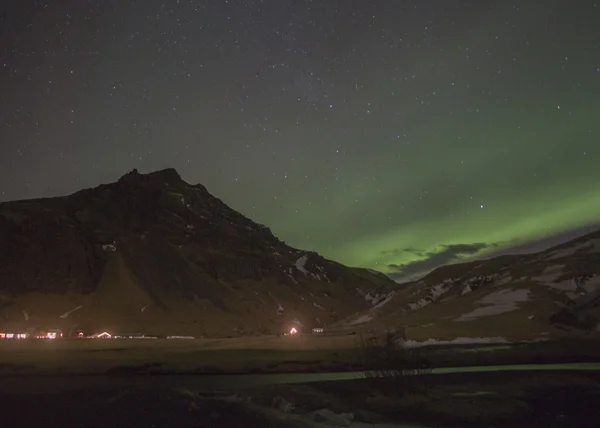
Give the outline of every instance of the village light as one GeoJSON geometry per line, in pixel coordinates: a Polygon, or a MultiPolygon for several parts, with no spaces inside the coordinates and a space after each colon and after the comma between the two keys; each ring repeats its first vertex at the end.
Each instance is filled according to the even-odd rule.
{"type": "Polygon", "coordinates": [[[297,333],[297,329],[293,327],[292,329],[291,327],[290,334],[293,335],[297,333]]]}

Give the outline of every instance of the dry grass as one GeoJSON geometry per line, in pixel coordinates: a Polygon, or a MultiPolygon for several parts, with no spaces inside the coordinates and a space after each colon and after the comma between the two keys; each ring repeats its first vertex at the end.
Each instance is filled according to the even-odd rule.
{"type": "Polygon", "coordinates": [[[277,336],[226,339],[170,340],[70,340],[44,341],[0,341],[0,373],[104,373],[119,367],[140,368],[145,371],[168,372],[227,372],[310,371],[339,370],[356,363],[352,352],[356,339],[351,336],[277,336]]]}

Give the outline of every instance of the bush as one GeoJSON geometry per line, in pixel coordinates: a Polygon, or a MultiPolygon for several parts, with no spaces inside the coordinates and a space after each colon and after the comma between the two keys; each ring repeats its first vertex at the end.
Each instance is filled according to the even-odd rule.
{"type": "Polygon", "coordinates": [[[422,393],[427,391],[431,372],[431,363],[423,356],[422,351],[418,348],[407,347],[405,335],[393,330],[387,330],[384,335],[367,337],[363,334],[360,338],[360,348],[366,377],[380,379],[384,385],[391,387],[392,391],[399,395],[422,393]]]}

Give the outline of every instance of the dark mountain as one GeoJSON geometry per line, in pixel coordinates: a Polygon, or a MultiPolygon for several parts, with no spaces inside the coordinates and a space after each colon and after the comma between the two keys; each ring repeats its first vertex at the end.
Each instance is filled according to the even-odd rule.
{"type": "Polygon", "coordinates": [[[0,324],[31,328],[40,327],[59,327],[68,332],[76,329],[139,332],[150,334],[180,334],[229,336],[280,332],[294,323],[307,328],[332,322],[366,307],[365,295],[375,288],[395,284],[384,275],[364,269],[350,268],[326,259],[315,253],[291,248],[274,236],[269,229],[248,219],[213,196],[201,185],[188,185],[172,168],[145,175],[132,171],[114,183],[81,191],[66,197],[0,203],[0,324]]]}

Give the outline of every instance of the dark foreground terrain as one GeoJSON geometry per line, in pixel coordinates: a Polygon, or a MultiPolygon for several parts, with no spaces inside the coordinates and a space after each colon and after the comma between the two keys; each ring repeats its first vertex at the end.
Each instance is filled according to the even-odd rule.
{"type": "MultiPolygon", "coordinates": [[[[357,335],[297,335],[299,336],[190,340],[181,341],[165,340],[77,340],[43,341],[0,341],[0,376],[23,375],[76,375],[103,374],[120,375],[143,374],[211,374],[278,373],[301,373],[355,371],[373,368],[375,361],[365,356],[364,337],[357,335]]],[[[416,349],[419,358],[424,360],[429,367],[446,367],[593,362],[600,362],[600,342],[593,339],[579,340],[570,340],[512,344],[499,344],[464,346],[430,346],[416,349]]]]}
{"type": "Polygon", "coordinates": [[[392,360],[381,360],[386,348],[365,346],[357,336],[334,336],[175,341],[42,341],[4,342],[0,348],[0,427],[315,427],[385,428],[399,427],[597,427],[600,416],[600,349],[595,340],[452,347],[448,346],[392,350],[392,360]],[[388,367],[408,367],[420,367],[410,376],[366,377],[356,370],[377,370],[379,375],[388,367]],[[460,373],[460,368],[479,369],[521,364],[518,371],[460,373]],[[564,371],[574,365],[577,371],[564,371]]]}
{"type": "MultiPolygon", "coordinates": [[[[3,427],[242,427],[473,427],[597,427],[600,414],[600,374],[581,372],[502,373],[435,375],[418,376],[418,381],[393,378],[269,386],[253,388],[235,388],[219,392],[190,387],[189,377],[181,377],[181,386],[174,376],[168,388],[161,382],[152,383],[156,375],[133,376],[117,379],[111,385],[110,376],[101,387],[92,381],[88,387],[80,383],[79,387],[54,390],[46,388],[12,391],[5,378],[0,380],[0,413],[3,427]]],[[[37,376],[35,382],[45,382],[37,376]]],[[[46,378],[49,385],[53,382],[51,378],[46,378]]],[[[24,383],[32,381],[24,377],[24,383]]]]}

